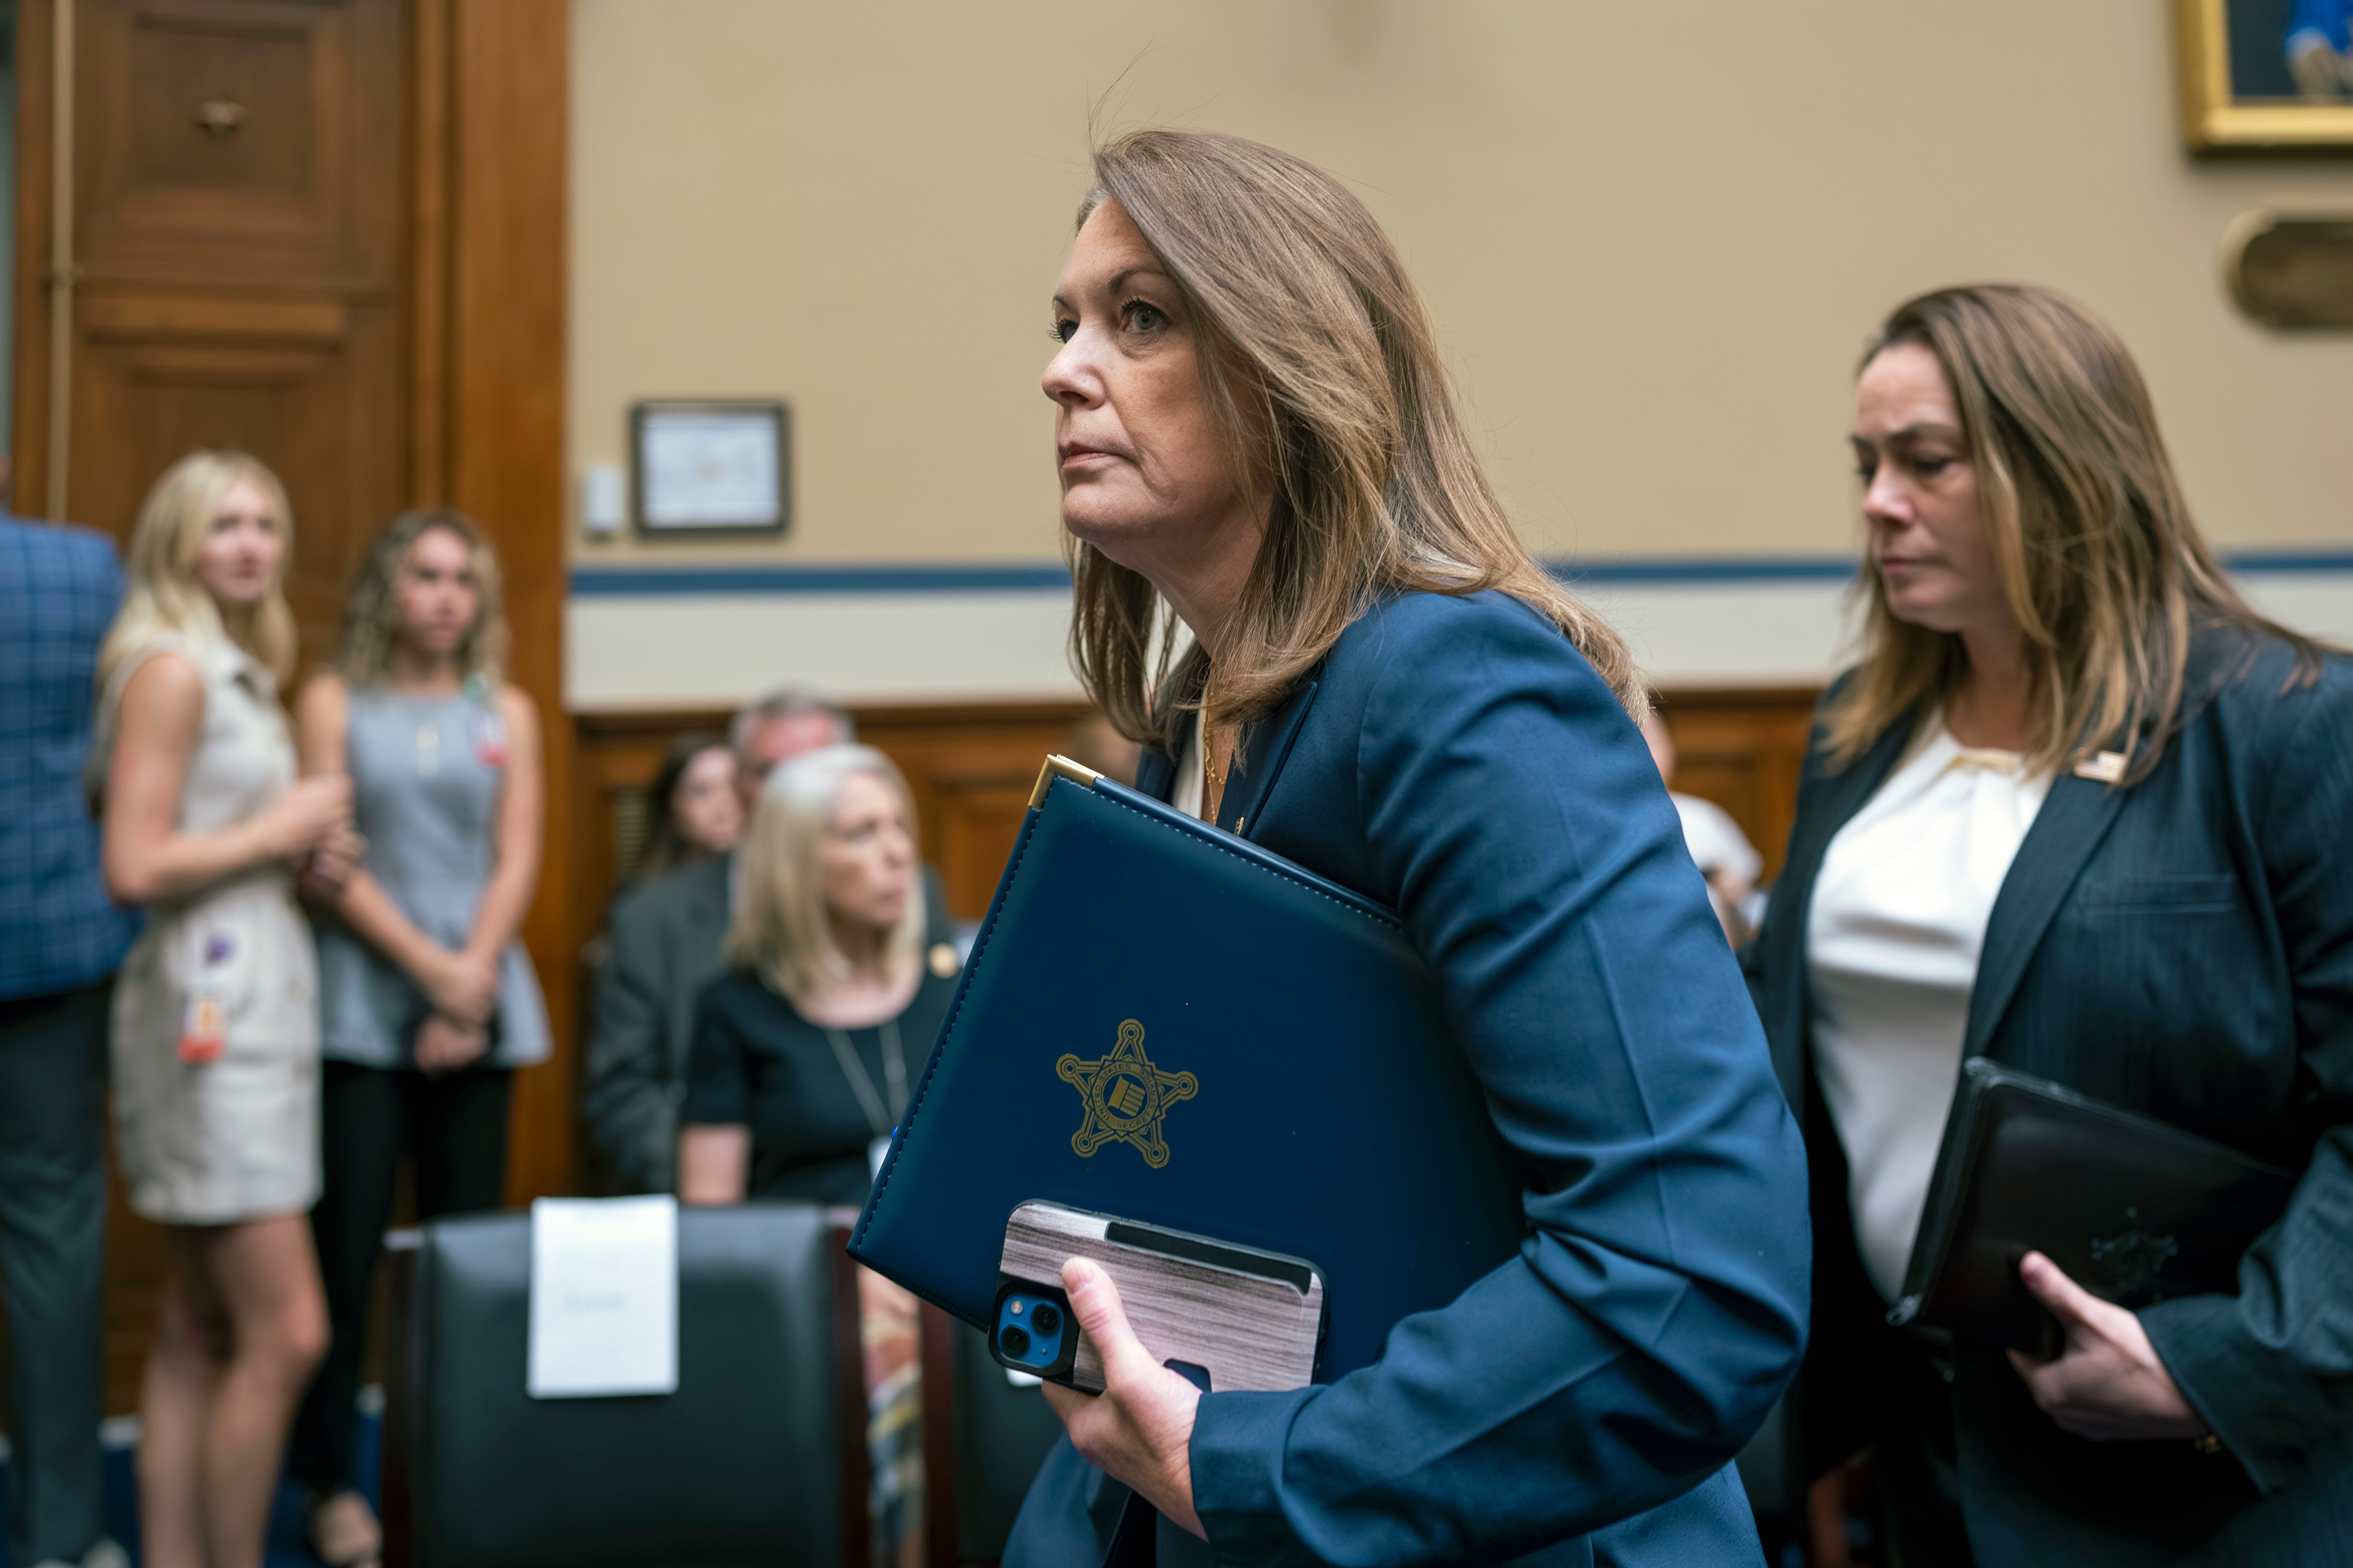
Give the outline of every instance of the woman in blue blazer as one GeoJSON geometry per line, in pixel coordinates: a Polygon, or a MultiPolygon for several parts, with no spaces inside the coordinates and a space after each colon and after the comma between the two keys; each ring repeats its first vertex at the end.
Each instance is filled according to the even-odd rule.
{"type": "Polygon", "coordinates": [[[1270,147],[1208,134],[1148,131],[1107,145],[1053,309],[1059,352],[1047,373],[1077,588],[1073,658],[1112,721],[1147,746],[1141,787],[1397,909],[1440,984],[1455,1035],[1527,1173],[1523,1252],[1445,1308],[1399,1323],[1377,1365],[1293,1394],[1200,1393],[1136,1344],[1108,1279],[1084,1262],[1065,1270],[1075,1313],[1107,1358],[1106,1394],[1047,1388],[1073,1440],[1048,1461],[1014,1531],[1009,1564],[1092,1563],[1155,1550],[1162,1562],[1660,1563],[1758,1562],[1757,1537],[1729,1460],[1773,1405],[1801,1349],[1807,1259],[1801,1149],[1744,989],[1628,705],[1644,700],[1621,645],[1528,558],[1486,485],[1457,421],[1419,301],[1378,226],[1337,181],[1270,147]]]}
{"type": "MultiPolygon", "coordinates": [[[[1816,1472],[1868,1447],[1896,1561],[1935,1564],[2150,1564],[2183,1561],[2260,1523],[2259,1498],[2329,1481],[2353,1423],[2353,664],[2260,619],[2230,587],[2197,532],[2168,463],[2147,392],[2125,347],[2082,307],[2038,289],[1942,289],[1898,308],[1864,362],[1852,441],[1865,485],[1865,656],[1825,700],[1785,862],[1760,938],[1746,956],[1787,1093],[1804,1111],[1814,1176],[1815,1320],[1799,1405],[1816,1472]],[[1978,1054],[2303,1172],[2289,1208],[2245,1255],[2235,1293],[2188,1296],[2130,1310],[2093,1298],[2037,1254],[2021,1274],[2066,1332],[2065,1353],[2046,1363],[1887,1325],[1960,1063],[1978,1054]]],[[[2235,1561],[2304,1562],[2297,1549],[2243,1547],[2235,1561]]]]}

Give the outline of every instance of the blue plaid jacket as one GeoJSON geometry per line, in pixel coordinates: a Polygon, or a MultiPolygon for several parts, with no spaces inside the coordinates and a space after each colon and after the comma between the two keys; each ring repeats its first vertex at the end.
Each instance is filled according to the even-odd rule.
{"type": "Polygon", "coordinates": [[[83,796],[82,770],[93,734],[95,657],[122,597],[123,581],[111,542],[97,533],[0,517],[0,999],[58,993],[96,982],[114,972],[139,931],[139,915],[110,902],[99,872],[99,832],[83,796]]]}

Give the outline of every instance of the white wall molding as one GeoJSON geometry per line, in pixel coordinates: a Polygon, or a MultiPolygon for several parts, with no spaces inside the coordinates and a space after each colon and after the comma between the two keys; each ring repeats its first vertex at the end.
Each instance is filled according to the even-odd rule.
{"type": "MultiPolygon", "coordinates": [[[[850,701],[996,700],[1077,695],[1065,652],[1071,602],[1067,582],[1051,564],[852,566],[664,574],[575,573],[568,613],[567,704],[575,711],[726,706],[780,681],[801,682],[850,701]]],[[[1740,562],[1615,563],[1562,572],[1629,639],[1651,679],[1668,685],[1794,685],[1821,682],[1841,664],[1852,612],[1843,563],[1820,558],[1740,562]]],[[[2353,647],[2353,553],[2250,554],[2235,558],[2235,578],[2258,607],[2284,625],[2353,647]]]]}

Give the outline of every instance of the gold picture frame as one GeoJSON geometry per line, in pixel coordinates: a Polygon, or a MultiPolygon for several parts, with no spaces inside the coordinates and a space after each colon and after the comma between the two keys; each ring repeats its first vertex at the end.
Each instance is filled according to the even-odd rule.
{"type": "MultiPolygon", "coordinates": [[[[2233,14],[2259,7],[2263,14],[2287,10],[2275,0],[2175,0],[2183,129],[2190,151],[2201,153],[2353,150],[2353,78],[2348,78],[2348,90],[2332,101],[2308,101],[2287,93],[2245,94],[2243,69],[2234,75],[2231,47],[2235,34],[2244,46],[2248,18],[2233,14]]],[[[2279,33],[2284,58],[2285,28],[2279,33]]]]}

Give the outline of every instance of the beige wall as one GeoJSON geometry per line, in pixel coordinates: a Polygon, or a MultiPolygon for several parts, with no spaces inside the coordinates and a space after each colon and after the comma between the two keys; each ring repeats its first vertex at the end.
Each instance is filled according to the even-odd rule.
{"type": "Polygon", "coordinates": [[[571,432],[575,467],[622,458],[627,405],[650,395],[781,395],[795,406],[797,527],[787,541],[748,547],[575,543],[575,561],[1049,559],[1058,542],[1041,369],[1048,297],[1082,188],[1089,107],[1108,92],[1109,121],[1197,124],[1272,141],[1348,178],[1398,239],[1428,296],[1499,480],[1539,551],[1595,556],[1840,551],[1852,539],[1843,436],[1852,356],[1877,316],[1905,293],[1952,279],[2025,279],[2063,287],[2105,312],[2142,356],[2191,493],[2214,537],[2241,545],[2353,542],[2353,335],[2276,336],[2238,317],[2216,280],[2216,249],[2232,215],[2266,199],[2353,201],[2353,160],[2192,163],[2179,150],[2167,6],[2155,0],[1980,0],[1965,6],[1825,0],[1705,5],[1306,0],[1002,0],[849,5],[781,0],[576,0],[571,432]]]}

